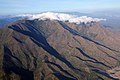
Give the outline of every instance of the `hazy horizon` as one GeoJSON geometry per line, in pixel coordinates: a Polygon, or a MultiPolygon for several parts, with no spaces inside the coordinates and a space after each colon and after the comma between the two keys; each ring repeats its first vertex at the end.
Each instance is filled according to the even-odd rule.
{"type": "Polygon", "coordinates": [[[76,12],[87,13],[91,13],[101,11],[105,11],[120,10],[120,4],[119,6],[120,1],[118,0],[95,0],[97,1],[93,0],[62,0],[58,1],[54,0],[48,0],[44,1],[40,0],[19,0],[21,1],[17,0],[3,0],[5,1],[0,1],[0,11],[1,11],[0,15],[7,15],[16,14],[31,13],[37,13],[49,11],[64,12],[76,12]]]}

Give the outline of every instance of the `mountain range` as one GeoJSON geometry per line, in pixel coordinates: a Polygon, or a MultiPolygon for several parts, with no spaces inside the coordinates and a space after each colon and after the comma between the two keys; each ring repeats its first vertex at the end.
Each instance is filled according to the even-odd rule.
{"type": "Polygon", "coordinates": [[[15,20],[0,29],[0,80],[119,80],[120,78],[120,32],[115,31],[110,28],[105,26],[101,21],[105,21],[107,19],[99,18],[94,18],[85,16],[81,16],[81,17],[73,15],[62,13],[56,13],[48,12],[46,13],[37,14],[33,15],[29,15],[15,19],[16,17],[12,19],[15,20]]]}

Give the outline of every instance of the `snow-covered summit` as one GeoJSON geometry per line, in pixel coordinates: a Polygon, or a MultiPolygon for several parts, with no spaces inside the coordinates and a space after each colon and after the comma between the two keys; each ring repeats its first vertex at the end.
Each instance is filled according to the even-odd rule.
{"type": "MultiPolygon", "coordinates": [[[[83,22],[86,23],[94,21],[92,22],[98,22],[102,20],[106,20],[107,19],[102,19],[89,17],[85,16],[80,16],[80,17],[76,15],[73,15],[61,13],[45,12],[47,13],[35,14],[30,14],[28,15],[29,14],[25,15],[22,16],[26,17],[31,20],[37,19],[42,20],[50,19],[51,20],[56,20],[63,21],[67,21],[71,23],[75,23],[79,24],[83,22]]],[[[21,16],[23,15],[18,15],[21,16]]]]}

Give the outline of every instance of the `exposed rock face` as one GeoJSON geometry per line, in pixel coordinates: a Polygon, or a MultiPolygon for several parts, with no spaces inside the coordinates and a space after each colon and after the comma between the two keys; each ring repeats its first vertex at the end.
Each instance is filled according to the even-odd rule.
{"type": "Polygon", "coordinates": [[[0,70],[1,74],[0,76],[1,80],[119,80],[115,77],[110,75],[108,71],[109,70],[116,67],[120,66],[119,64],[120,58],[119,59],[120,51],[120,44],[118,44],[120,41],[120,35],[103,27],[100,23],[96,23],[80,24],[80,25],[72,23],[64,22],[60,21],[42,20],[22,20],[12,24],[0,31],[0,58],[1,62],[0,63],[1,67],[0,70]]]}

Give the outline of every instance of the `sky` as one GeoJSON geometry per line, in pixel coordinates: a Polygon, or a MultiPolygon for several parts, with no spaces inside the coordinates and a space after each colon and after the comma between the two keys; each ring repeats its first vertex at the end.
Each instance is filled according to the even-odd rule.
{"type": "Polygon", "coordinates": [[[82,13],[87,12],[91,12],[103,10],[110,9],[120,9],[120,0],[0,0],[0,15],[13,14],[29,13],[38,13],[48,11],[55,11],[64,12],[73,11],[84,12],[82,13]]]}

